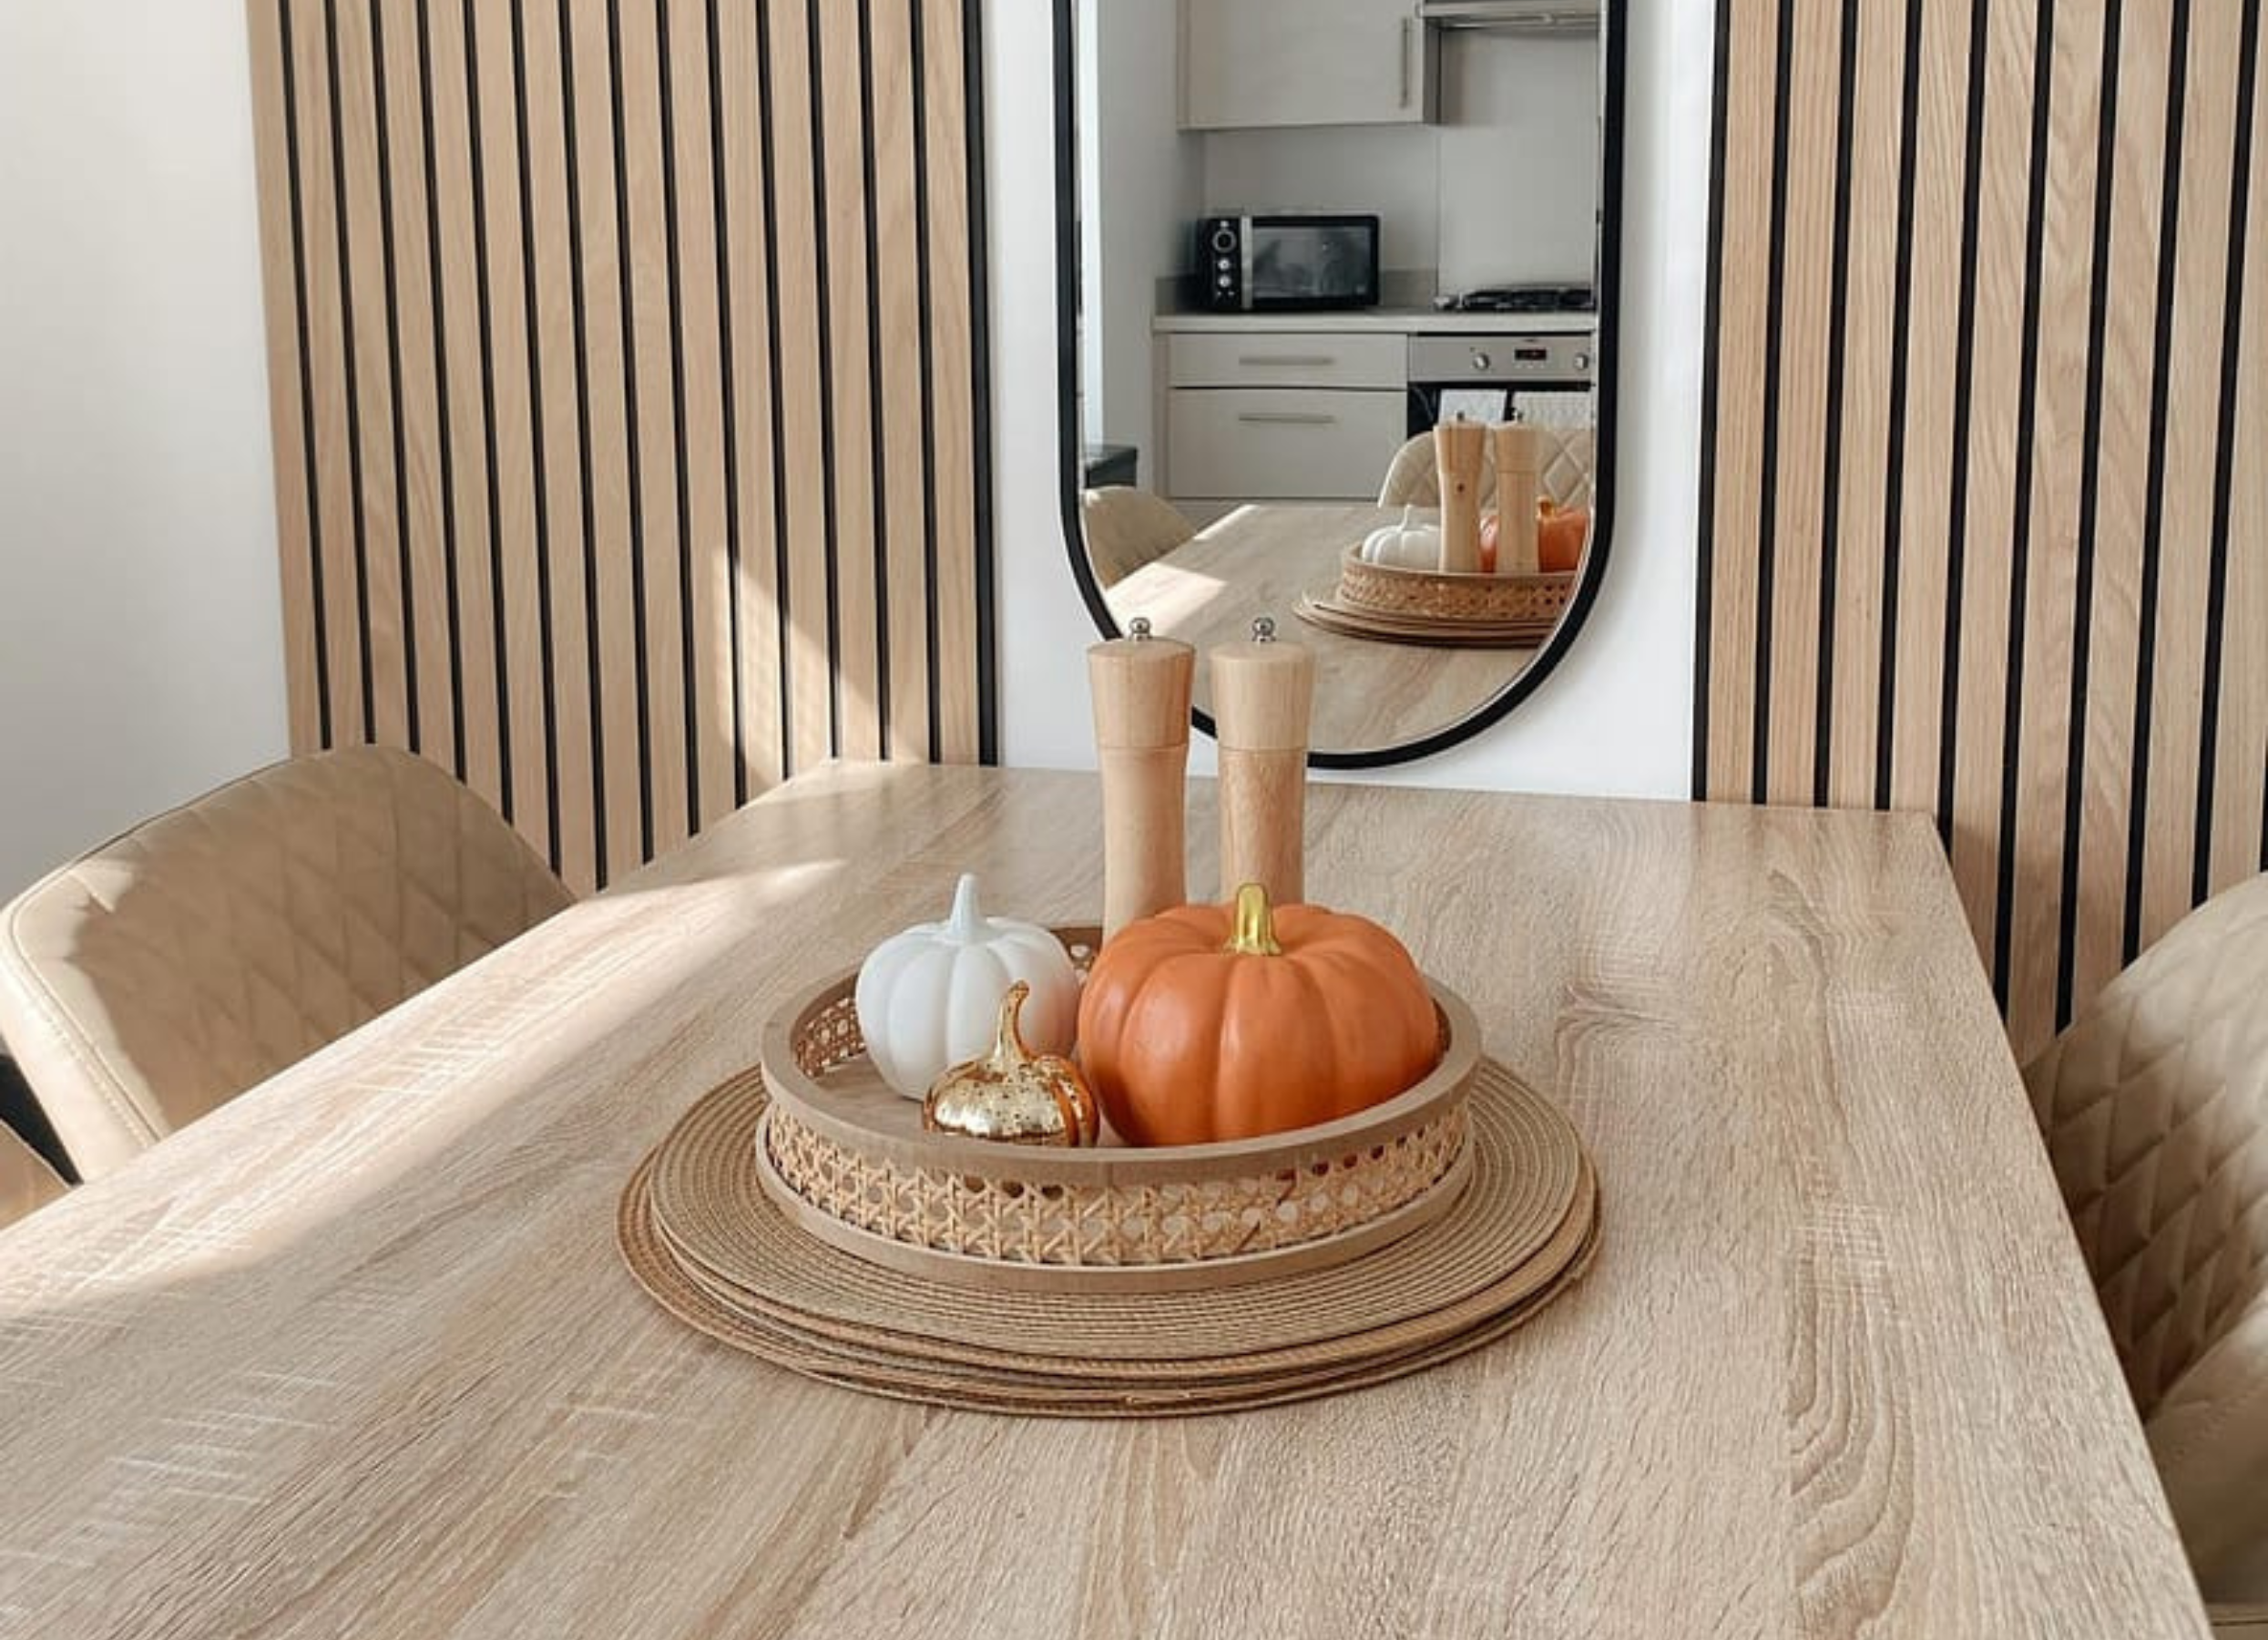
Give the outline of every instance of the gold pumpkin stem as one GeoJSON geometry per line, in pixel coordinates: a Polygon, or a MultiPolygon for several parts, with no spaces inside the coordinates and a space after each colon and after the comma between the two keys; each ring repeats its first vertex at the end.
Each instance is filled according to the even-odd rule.
{"type": "Polygon", "coordinates": [[[1282,956],[1282,948],[1275,938],[1272,910],[1264,887],[1255,882],[1241,885],[1236,895],[1231,937],[1224,948],[1227,952],[1243,955],[1282,956]]]}
{"type": "Polygon", "coordinates": [[[1019,1066],[1028,1061],[1033,1056],[1020,1031],[1020,1011],[1030,993],[1030,984],[1020,979],[1011,984],[1004,995],[999,1010],[994,1059],[995,1063],[1006,1067],[1019,1066]]]}

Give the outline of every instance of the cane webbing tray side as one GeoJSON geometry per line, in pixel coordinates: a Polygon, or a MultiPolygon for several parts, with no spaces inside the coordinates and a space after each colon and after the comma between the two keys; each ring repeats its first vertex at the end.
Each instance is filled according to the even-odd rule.
{"type": "Polygon", "coordinates": [[[766,1103],[760,1077],[739,1077],[703,1100],[641,1166],[622,1196],[617,1229],[626,1263],[656,1300],[682,1320],[724,1343],[812,1377],[872,1392],[967,1408],[1069,1416],[1166,1415],[1271,1404],[1378,1382],[1473,1349],[1513,1328],[1581,1275],[1597,1246],[1597,1182],[1566,1119],[1499,1068],[1486,1063],[1474,1083],[1470,1184],[1435,1222],[1354,1263],[1242,1286],[1149,1294],[986,1292],[903,1274],[848,1255],[798,1230],[757,1182],[755,1143],[766,1103]],[[666,1201],[662,1183],[687,1154],[714,1156],[694,1201],[666,1201]]]}
{"type": "Polygon", "coordinates": [[[1344,604],[1330,594],[1303,594],[1294,604],[1294,614],[1313,626],[1345,636],[1425,647],[1460,649],[1530,649],[1539,647],[1556,628],[1558,620],[1456,621],[1410,616],[1389,616],[1344,604]]]}
{"type": "Polygon", "coordinates": [[[1340,606],[1384,616],[1470,623],[1553,625],[1564,615],[1578,577],[1572,570],[1520,574],[1452,573],[1364,561],[1355,546],[1343,554],[1334,600],[1340,606]]]}
{"type": "MultiPolygon", "coordinates": [[[[922,1131],[919,1104],[887,1089],[864,1054],[849,974],[818,987],[775,1015],[764,1033],[761,1063],[771,1105],[756,1149],[759,1182],[810,1232],[853,1252],[934,1279],[1055,1290],[1161,1290],[1246,1281],[1358,1256],[1438,1215],[1462,1185],[1468,1127],[1463,1105],[1479,1051],[1479,1030],[1466,1004],[1443,987],[1433,986],[1442,1051],[1435,1070],[1396,1096],[1330,1122],[1248,1140],[1147,1149],[1115,1144],[1070,1149],[1006,1146],[922,1131]]],[[[1078,956],[1100,940],[1098,929],[1056,929],[1078,956]]],[[[677,1187],[668,1166],[658,1188],[666,1199],[677,1187]]]]}

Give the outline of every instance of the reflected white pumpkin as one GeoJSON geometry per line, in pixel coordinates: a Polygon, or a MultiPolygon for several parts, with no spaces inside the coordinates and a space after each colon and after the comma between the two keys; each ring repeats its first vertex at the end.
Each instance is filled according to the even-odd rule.
{"type": "Polygon", "coordinates": [[[1364,540],[1359,552],[1363,562],[1412,569],[1435,570],[1440,569],[1441,533],[1438,526],[1414,522],[1415,507],[1405,507],[1400,522],[1374,530],[1364,540]]]}

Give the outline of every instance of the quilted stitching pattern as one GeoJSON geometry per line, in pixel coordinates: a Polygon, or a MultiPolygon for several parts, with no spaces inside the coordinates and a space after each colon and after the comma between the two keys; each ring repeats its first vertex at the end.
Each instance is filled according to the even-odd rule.
{"type": "MultiPolygon", "coordinates": [[[[1539,470],[1541,493],[1562,507],[1587,507],[1593,502],[1596,433],[1591,427],[1546,427],[1539,429],[1544,448],[1543,465],[1539,470]]],[[[1440,500],[1438,472],[1431,435],[1419,435],[1406,443],[1396,454],[1383,482],[1378,504],[1382,507],[1438,507],[1440,500]]],[[[1493,467],[1485,470],[1481,496],[1482,506],[1494,506],[1495,478],[1493,467]]]]}
{"type": "MultiPolygon", "coordinates": [[[[2146,1421],[2183,1376],[2268,1290],[2268,876],[2221,895],[2186,918],[2115,981],[2026,1072],[2037,1115],[2137,1404],[2146,1421]]],[[[2268,1358],[2253,1369],[2268,1378],[2268,1358]]]]}
{"type": "Polygon", "coordinates": [[[139,827],[36,885],[9,908],[0,965],[0,1023],[73,1159],[89,1177],[422,989],[567,905],[572,897],[515,834],[472,794],[433,764],[396,750],[357,748],[280,764],[139,827]]]}

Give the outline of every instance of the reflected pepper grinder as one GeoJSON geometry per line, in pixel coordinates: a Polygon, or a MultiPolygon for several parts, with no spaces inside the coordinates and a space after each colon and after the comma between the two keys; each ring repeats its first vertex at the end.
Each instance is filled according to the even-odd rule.
{"type": "Polygon", "coordinates": [[[1251,641],[1221,646],[1209,655],[1217,725],[1222,900],[1232,899],[1247,883],[1259,883],[1275,906],[1304,903],[1304,797],[1314,672],[1313,653],[1300,644],[1276,641],[1274,620],[1263,616],[1254,620],[1251,641]]]}
{"type": "Polygon", "coordinates": [[[1445,573],[1478,573],[1481,568],[1479,533],[1479,495],[1486,453],[1485,426],[1461,418],[1435,425],[1434,432],[1441,502],[1441,544],[1439,568],[1445,573]]]}
{"type": "Polygon", "coordinates": [[[1186,902],[1185,785],[1190,739],[1195,651],[1186,643],[1153,637],[1149,620],[1137,616],[1130,623],[1129,636],[1091,645],[1088,654],[1104,817],[1104,932],[1106,938],[1128,923],[1186,902]]]}
{"type": "Polygon", "coordinates": [[[1508,421],[1493,426],[1498,524],[1497,573],[1500,575],[1534,575],[1539,573],[1538,500],[1540,490],[1540,438],[1535,425],[1508,421]]]}

